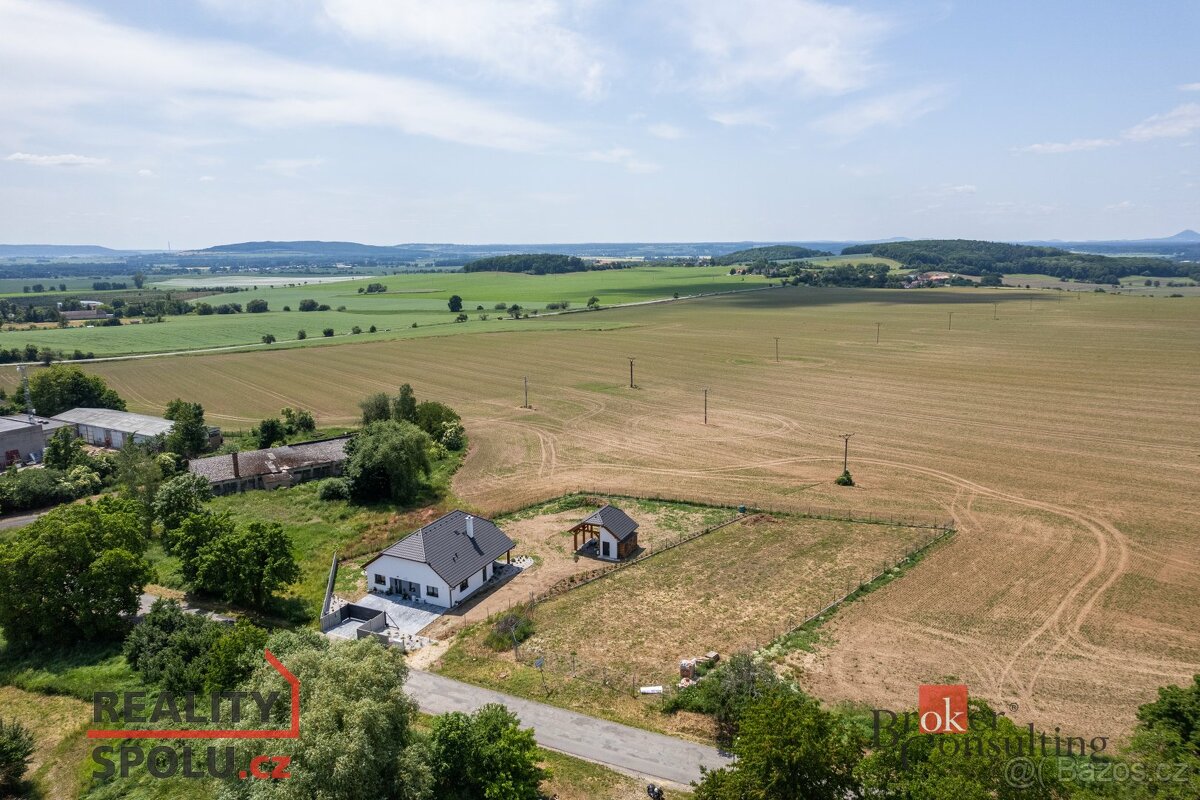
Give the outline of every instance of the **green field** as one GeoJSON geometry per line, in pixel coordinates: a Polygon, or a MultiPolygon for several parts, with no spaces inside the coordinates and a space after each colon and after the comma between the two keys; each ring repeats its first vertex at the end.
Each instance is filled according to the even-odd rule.
{"type": "MultiPolygon", "coordinates": [[[[394,275],[319,283],[320,277],[263,278],[256,275],[251,281],[270,280],[268,285],[207,298],[204,302],[245,304],[254,299],[268,300],[268,313],[166,317],[162,323],[85,328],[0,331],[0,347],[7,349],[32,344],[69,353],[77,349],[100,357],[236,346],[260,346],[263,335],[274,335],[280,345],[297,342],[297,331],[307,331],[306,347],[322,342],[322,330],[332,327],[338,338],[349,336],[356,325],[364,338],[397,338],[509,330],[516,324],[494,305],[519,303],[526,310],[544,310],[547,304],[566,300],[573,309],[585,308],[589,298],[596,295],[603,306],[752,288],[767,284],[758,276],[730,276],[724,267],[647,267],[643,268],[538,276],[504,273],[433,273],[394,275]],[[453,294],[461,296],[470,321],[459,325],[446,305],[453,294]],[[298,312],[299,303],[308,298],[330,306],[330,311],[298,312]],[[376,282],[388,286],[386,293],[360,294],[358,289],[376,282]],[[378,333],[366,333],[374,325],[378,333]]],[[[539,323],[541,329],[593,329],[612,326],[605,318],[584,314],[567,314],[539,323]]],[[[245,278],[186,279],[192,285],[236,284],[245,278]]]]}

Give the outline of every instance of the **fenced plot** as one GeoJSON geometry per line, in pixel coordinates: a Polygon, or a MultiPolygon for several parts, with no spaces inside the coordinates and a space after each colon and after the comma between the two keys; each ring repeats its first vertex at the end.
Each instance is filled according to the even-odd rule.
{"type": "Polygon", "coordinates": [[[517,651],[522,662],[542,657],[544,669],[627,689],[638,683],[662,683],[677,675],[678,660],[713,650],[726,653],[755,648],[789,631],[941,534],[940,530],[759,514],[747,517],[535,605],[536,634],[517,651]]]}

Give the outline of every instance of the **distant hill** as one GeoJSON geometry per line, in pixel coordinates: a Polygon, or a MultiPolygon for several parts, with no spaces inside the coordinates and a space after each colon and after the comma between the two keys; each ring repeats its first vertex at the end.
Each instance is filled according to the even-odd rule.
{"type": "Polygon", "coordinates": [[[118,250],[92,245],[58,245],[36,244],[0,244],[0,258],[64,258],[87,257],[120,257],[141,251],[118,250]]]}
{"type": "Polygon", "coordinates": [[[1200,243],[1200,232],[1190,229],[1186,229],[1178,233],[1163,240],[1163,241],[1174,242],[1200,243]]]}
{"type": "Polygon", "coordinates": [[[367,256],[393,256],[402,248],[394,246],[383,246],[369,245],[352,242],[307,240],[309,241],[269,241],[247,242],[214,246],[197,252],[201,253],[259,255],[296,255],[338,257],[367,256]]]}
{"type": "Polygon", "coordinates": [[[1140,274],[1183,277],[1197,270],[1197,266],[1153,257],[1116,257],[1092,253],[1073,252],[1059,247],[1022,245],[974,240],[917,240],[905,242],[856,246],[844,249],[843,254],[869,254],[893,259],[910,268],[931,269],[969,275],[1030,273],[1102,283],[1114,283],[1123,277],[1140,274]]]}
{"type": "Polygon", "coordinates": [[[832,255],[830,251],[818,250],[800,246],[790,245],[772,245],[738,250],[712,259],[713,264],[726,265],[759,261],[780,261],[832,255]]]}

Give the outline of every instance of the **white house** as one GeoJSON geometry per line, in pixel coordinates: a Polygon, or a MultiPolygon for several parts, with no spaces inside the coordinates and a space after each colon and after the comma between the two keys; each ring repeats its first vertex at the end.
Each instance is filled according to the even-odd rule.
{"type": "Polygon", "coordinates": [[[390,594],[401,599],[417,600],[449,608],[472,596],[495,572],[495,561],[503,554],[508,561],[515,543],[491,521],[455,510],[408,535],[365,564],[369,591],[390,594]]]}
{"type": "Polygon", "coordinates": [[[596,555],[604,560],[623,560],[638,551],[638,539],[637,530],[639,525],[622,510],[610,504],[606,504],[584,520],[572,528],[574,546],[576,550],[580,549],[579,536],[583,537],[583,547],[588,547],[595,539],[596,555]]]}

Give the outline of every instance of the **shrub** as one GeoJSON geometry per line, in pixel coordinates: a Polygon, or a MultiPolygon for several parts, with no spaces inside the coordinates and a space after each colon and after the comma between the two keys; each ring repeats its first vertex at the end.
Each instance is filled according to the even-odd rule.
{"type": "Polygon", "coordinates": [[[466,313],[460,313],[456,316],[455,321],[457,323],[463,323],[467,322],[469,318],[466,313]]]}
{"type": "Polygon", "coordinates": [[[319,484],[317,494],[319,499],[323,501],[348,500],[350,496],[350,488],[348,482],[342,478],[330,478],[323,481],[319,484]]]}
{"type": "Polygon", "coordinates": [[[302,312],[318,311],[319,305],[315,299],[305,299],[300,301],[298,308],[302,312]]]}
{"type": "Polygon", "coordinates": [[[465,444],[465,430],[463,425],[459,422],[447,422],[443,424],[442,432],[439,440],[441,444],[450,450],[458,451],[462,449],[465,444]]]}
{"type": "Polygon", "coordinates": [[[0,512],[4,513],[31,510],[69,502],[78,496],[76,488],[67,478],[66,473],[52,468],[9,471],[0,476],[0,512]]]}
{"type": "Polygon", "coordinates": [[[835,481],[836,484],[840,486],[853,486],[855,485],[852,477],[848,470],[845,470],[835,481]]]}
{"type": "Polygon", "coordinates": [[[333,337],[335,332],[333,328],[325,328],[322,332],[324,337],[333,337]]]}
{"type": "Polygon", "coordinates": [[[419,427],[436,440],[440,440],[447,423],[458,423],[461,419],[457,412],[445,404],[435,401],[425,401],[418,404],[415,409],[416,417],[416,423],[419,427]]]}
{"type": "Polygon", "coordinates": [[[16,720],[6,723],[0,718],[0,793],[6,796],[11,793],[15,796],[34,751],[34,740],[31,732],[16,720]]]}
{"type": "Polygon", "coordinates": [[[255,299],[249,301],[246,305],[246,311],[249,313],[260,313],[268,311],[268,301],[261,299],[255,299]]]}
{"type": "Polygon", "coordinates": [[[375,333],[377,332],[377,328],[375,325],[371,325],[368,330],[369,333],[375,333]]]}
{"type": "Polygon", "coordinates": [[[272,334],[266,334],[261,337],[262,343],[267,344],[271,344],[276,341],[276,337],[272,334]]]}
{"type": "Polygon", "coordinates": [[[346,306],[344,305],[339,305],[336,310],[339,312],[345,312],[346,310],[346,306]]]}
{"type": "Polygon", "coordinates": [[[351,330],[351,334],[357,335],[362,333],[362,328],[358,326],[353,326],[351,330]]]}
{"type": "Polygon", "coordinates": [[[502,651],[513,647],[515,641],[519,643],[524,641],[533,635],[535,628],[533,620],[530,616],[522,612],[505,612],[496,620],[488,634],[485,641],[488,646],[497,651],[502,651]]]}
{"type": "Polygon", "coordinates": [[[297,340],[303,340],[307,338],[307,334],[305,330],[302,329],[297,332],[297,340]]]}
{"type": "Polygon", "coordinates": [[[507,309],[507,304],[502,302],[494,305],[494,310],[503,311],[507,309]]]}

